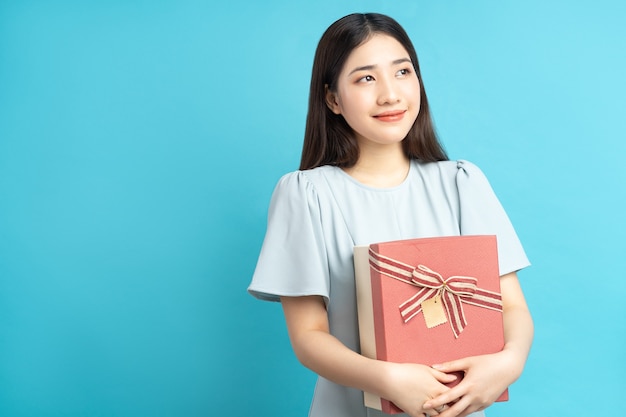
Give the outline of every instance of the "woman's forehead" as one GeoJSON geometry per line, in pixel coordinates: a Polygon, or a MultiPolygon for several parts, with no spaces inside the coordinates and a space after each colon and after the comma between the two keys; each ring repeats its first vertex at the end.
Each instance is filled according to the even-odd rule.
{"type": "Polygon", "coordinates": [[[352,50],[347,59],[344,66],[344,71],[352,72],[356,68],[363,67],[382,66],[393,65],[400,61],[405,61],[410,58],[409,54],[405,47],[395,38],[386,34],[374,34],[361,44],[352,50]]]}

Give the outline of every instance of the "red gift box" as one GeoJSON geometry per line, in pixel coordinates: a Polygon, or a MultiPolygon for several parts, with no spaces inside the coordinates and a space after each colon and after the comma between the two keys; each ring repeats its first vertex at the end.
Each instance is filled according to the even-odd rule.
{"type": "MultiPolygon", "coordinates": [[[[355,247],[354,256],[361,352],[364,356],[385,361],[431,365],[470,356],[499,352],[504,347],[503,324],[496,236],[452,236],[446,237],[411,239],[355,247]]],[[[403,412],[391,402],[368,393],[364,393],[366,406],[391,414],[403,412]]],[[[497,401],[508,401],[508,390],[501,395],[497,401]]]]}

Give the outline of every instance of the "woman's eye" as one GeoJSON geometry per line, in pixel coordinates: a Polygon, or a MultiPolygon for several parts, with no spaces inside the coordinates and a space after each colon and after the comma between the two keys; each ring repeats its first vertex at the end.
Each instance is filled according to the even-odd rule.
{"type": "Polygon", "coordinates": [[[406,68],[398,71],[398,75],[405,76],[410,74],[411,72],[411,70],[407,68],[406,68]]]}
{"type": "Polygon", "coordinates": [[[369,82],[374,81],[374,78],[370,75],[368,75],[363,77],[358,80],[360,82],[369,82]]]}

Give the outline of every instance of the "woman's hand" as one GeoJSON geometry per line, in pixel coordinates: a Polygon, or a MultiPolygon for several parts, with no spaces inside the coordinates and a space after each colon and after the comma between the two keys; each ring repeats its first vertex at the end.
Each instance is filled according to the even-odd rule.
{"type": "Polygon", "coordinates": [[[426,402],[423,407],[427,410],[435,410],[444,405],[451,406],[440,412],[440,417],[463,417],[473,412],[483,410],[493,403],[505,389],[515,381],[522,373],[531,345],[533,337],[533,323],[516,274],[510,273],[501,277],[500,283],[503,303],[504,347],[501,352],[485,355],[470,357],[433,366],[438,370],[444,372],[454,372],[461,371],[465,374],[461,382],[455,387],[433,399],[426,402]]]}
{"type": "Polygon", "coordinates": [[[406,413],[412,417],[423,417],[426,412],[432,416],[439,414],[432,409],[426,411],[423,407],[424,403],[449,391],[451,389],[443,384],[455,381],[456,376],[445,373],[424,365],[403,363],[403,364],[389,362],[385,363],[384,382],[384,391],[382,397],[392,402],[406,413]]]}
{"type": "MultiPolygon", "coordinates": [[[[297,357],[307,367],[322,376],[339,384],[354,387],[360,390],[369,392],[391,401],[412,417],[424,417],[425,410],[422,408],[425,402],[442,394],[450,389],[445,384],[456,380],[456,376],[447,374],[425,365],[392,363],[367,358],[349,349],[335,337],[329,334],[326,308],[322,297],[310,296],[308,297],[282,297],[281,299],[290,338],[297,357]]],[[[436,411],[430,410],[428,415],[437,416],[436,411]]]]}
{"type": "Polygon", "coordinates": [[[427,414],[432,414],[432,410],[440,409],[444,405],[450,405],[438,415],[442,417],[466,416],[474,412],[483,410],[492,404],[508,387],[513,380],[517,377],[512,370],[516,368],[512,364],[515,360],[509,352],[503,351],[495,354],[470,357],[433,366],[434,368],[443,372],[463,372],[465,375],[459,384],[431,400],[426,401],[423,406],[427,414]]]}

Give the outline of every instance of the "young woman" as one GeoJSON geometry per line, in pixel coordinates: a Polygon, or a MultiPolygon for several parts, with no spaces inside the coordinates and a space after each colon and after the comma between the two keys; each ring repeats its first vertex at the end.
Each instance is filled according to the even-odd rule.
{"type": "Polygon", "coordinates": [[[266,235],[249,292],[257,298],[282,302],[292,347],[300,361],[319,375],[310,413],[311,417],[344,417],[377,416],[383,413],[363,407],[363,390],[392,401],[411,417],[480,415],[522,372],[532,341],[534,327],[515,272],[530,264],[507,216],[480,169],[466,161],[449,161],[435,134],[414,48],[403,28],[392,18],[377,14],[351,14],[333,23],[321,38],[314,59],[304,145],[300,169],[281,178],[272,197],[266,235]],[[353,246],[401,239],[471,234],[497,234],[502,295],[504,307],[505,347],[500,353],[466,358],[432,367],[379,361],[360,356],[353,261],[353,246]],[[453,381],[455,370],[466,374],[459,384],[450,389],[444,384],[453,381]]]}

